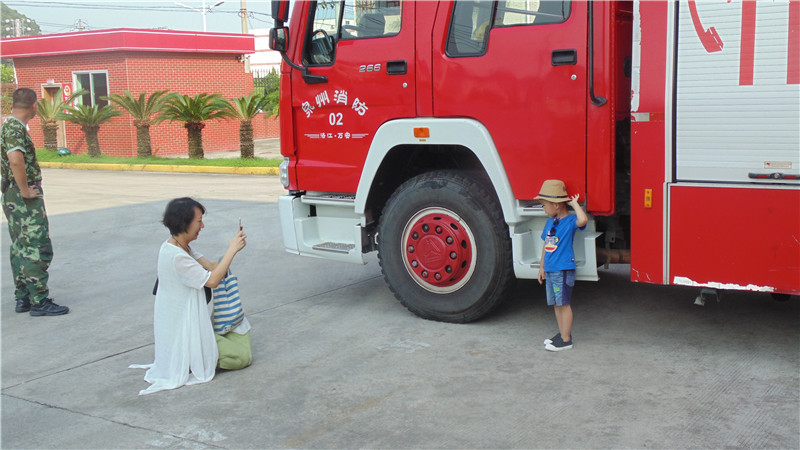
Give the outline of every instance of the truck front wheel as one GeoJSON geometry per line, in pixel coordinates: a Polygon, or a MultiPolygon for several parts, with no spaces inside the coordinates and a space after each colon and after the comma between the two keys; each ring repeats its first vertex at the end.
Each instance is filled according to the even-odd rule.
{"type": "Polygon", "coordinates": [[[379,258],[384,278],[395,296],[413,313],[423,318],[447,322],[468,322],[476,320],[490,312],[506,295],[514,281],[509,233],[498,202],[494,195],[479,181],[452,171],[437,171],[418,176],[407,181],[396,190],[387,203],[380,220],[378,238],[379,258]]]}

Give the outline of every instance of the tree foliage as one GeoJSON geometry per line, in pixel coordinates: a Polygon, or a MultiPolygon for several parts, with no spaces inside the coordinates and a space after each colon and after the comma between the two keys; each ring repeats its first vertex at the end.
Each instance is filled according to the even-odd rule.
{"type": "Polygon", "coordinates": [[[202,130],[205,126],[204,121],[232,117],[231,106],[220,94],[213,94],[201,93],[194,96],[173,94],[169,96],[164,105],[162,114],[166,120],[184,122],[184,126],[187,130],[189,151],[189,158],[204,158],[202,135],[202,130]]]}
{"type": "Polygon", "coordinates": [[[242,158],[254,158],[254,133],[252,123],[253,118],[261,111],[264,100],[263,96],[252,92],[246,96],[232,99],[230,106],[231,116],[240,120],[240,152],[242,158]]]}
{"type": "Polygon", "coordinates": [[[229,107],[232,117],[241,120],[252,120],[261,110],[263,101],[263,96],[262,96],[253,92],[245,96],[232,99],[229,107]]]}
{"type": "Polygon", "coordinates": [[[269,116],[279,116],[279,91],[275,90],[266,94],[262,106],[263,111],[269,116]]]}
{"type": "Polygon", "coordinates": [[[11,113],[13,98],[12,100],[12,95],[15,88],[15,81],[14,70],[11,59],[3,59],[0,65],[0,81],[2,85],[0,88],[0,115],[5,116],[11,113]]]}
{"type": "Polygon", "coordinates": [[[15,83],[15,78],[14,69],[13,65],[2,63],[0,66],[0,83],[15,83]]]}
{"type": "Polygon", "coordinates": [[[262,106],[262,110],[269,116],[279,116],[279,107],[278,109],[279,99],[280,75],[275,69],[273,69],[264,75],[256,78],[254,80],[256,91],[260,93],[264,99],[262,106]]]}
{"type": "MultiPolygon", "coordinates": [[[[27,16],[15,10],[0,2],[0,16],[3,20],[8,19],[20,19],[24,20],[29,19],[27,16]]],[[[29,27],[32,29],[23,33],[26,35],[41,35],[41,30],[39,26],[35,20],[31,19],[30,22],[25,21],[24,27],[29,27]]],[[[7,35],[4,32],[3,36],[7,35]]]]}
{"type": "Polygon", "coordinates": [[[44,137],[44,147],[49,150],[55,151],[57,147],[58,120],[64,120],[61,118],[62,110],[66,108],[76,98],[88,92],[84,90],[76,91],[64,101],[63,94],[63,87],[51,99],[40,99],[36,102],[38,106],[37,115],[40,119],[44,137]]]}
{"type": "Polygon", "coordinates": [[[124,114],[110,105],[99,106],[75,105],[77,106],[64,108],[65,111],[60,111],[57,115],[58,119],[72,122],[80,125],[85,134],[89,155],[95,157],[101,155],[99,144],[98,135],[100,125],[108,121],[117,116],[124,114]]]}
{"type": "Polygon", "coordinates": [[[171,121],[180,121],[190,124],[201,123],[207,120],[230,117],[230,104],[219,94],[213,94],[201,93],[194,96],[184,95],[170,95],[165,103],[163,111],[164,118],[171,121]]]}
{"type": "Polygon", "coordinates": [[[168,97],[167,96],[168,90],[162,90],[154,92],[148,98],[143,91],[138,97],[134,97],[128,90],[121,94],[111,94],[101,99],[110,101],[117,107],[129,113],[134,119],[134,125],[138,127],[156,125],[166,119],[160,114],[163,106],[168,97]]]}
{"type": "Polygon", "coordinates": [[[43,123],[46,122],[50,122],[54,123],[58,120],[65,120],[61,117],[63,109],[67,108],[74,99],[87,93],[88,91],[82,89],[75,91],[64,102],[63,93],[63,88],[60,88],[56,95],[55,95],[49,99],[39,99],[37,102],[38,106],[37,115],[43,123]]]}
{"type": "Polygon", "coordinates": [[[166,100],[168,99],[168,90],[161,90],[155,92],[148,97],[142,92],[138,97],[134,97],[128,90],[121,94],[112,94],[102,99],[110,101],[117,107],[129,113],[134,118],[134,125],[137,130],[137,155],[141,157],[152,156],[152,151],[151,140],[149,130],[150,126],[156,125],[165,119],[161,112],[166,100]]]}

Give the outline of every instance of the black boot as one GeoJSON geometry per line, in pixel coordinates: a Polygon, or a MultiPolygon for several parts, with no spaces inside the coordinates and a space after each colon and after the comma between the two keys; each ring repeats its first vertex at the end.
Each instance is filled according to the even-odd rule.
{"type": "Polygon", "coordinates": [[[65,306],[61,306],[54,303],[52,299],[46,298],[37,304],[33,304],[30,309],[30,316],[54,316],[66,314],[69,312],[69,308],[65,306]]]}
{"type": "Polygon", "coordinates": [[[22,313],[30,311],[31,307],[31,302],[27,299],[16,299],[16,304],[15,311],[18,313],[22,313]]]}

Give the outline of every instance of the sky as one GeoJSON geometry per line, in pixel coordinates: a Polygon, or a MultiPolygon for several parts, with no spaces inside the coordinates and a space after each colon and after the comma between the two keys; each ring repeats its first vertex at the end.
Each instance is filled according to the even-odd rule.
{"type": "MultiPolygon", "coordinates": [[[[160,1],[98,0],[2,0],[5,5],[36,21],[44,34],[62,33],[76,31],[76,22],[81,21],[84,30],[116,28],[159,28],[175,30],[203,31],[203,16],[200,11],[204,0],[160,1]],[[176,5],[177,2],[197,9],[197,11],[176,5]]],[[[207,32],[242,33],[242,23],[239,14],[243,0],[225,0],[222,4],[213,8],[206,15],[207,32]]],[[[244,0],[248,15],[248,30],[271,28],[273,23],[270,15],[270,0],[244,0]]],[[[212,6],[221,0],[205,0],[206,9],[212,6]]]]}

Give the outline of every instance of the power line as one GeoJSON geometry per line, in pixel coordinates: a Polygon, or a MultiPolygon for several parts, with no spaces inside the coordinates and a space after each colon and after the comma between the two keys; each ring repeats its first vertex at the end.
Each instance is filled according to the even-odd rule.
{"type": "MultiPolygon", "coordinates": [[[[82,10],[116,11],[115,17],[122,11],[143,12],[157,18],[159,14],[184,13],[193,13],[193,11],[170,4],[157,5],[137,4],[129,2],[122,3],[116,2],[99,3],[95,2],[90,3],[71,1],[6,1],[2,2],[9,6],[26,8],[46,8],[61,13],[61,11],[70,11],[77,14],[82,10]]],[[[68,31],[75,31],[74,23],[67,24],[63,23],[50,23],[36,21],[44,34],[57,33],[68,31]]],[[[248,10],[247,14],[248,18],[266,24],[271,24],[270,14],[256,11],[248,10]]],[[[233,14],[240,15],[241,11],[238,8],[234,10],[225,10],[221,7],[208,12],[211,14],[216,13],[226,16],[233,14]]],[[[90,26],[84,18],[83,23],[79,30],[93,30],[107,28],[109,26],[90,26]]],[[[153,25],[147,28],[173,28],[153,25]]]]}
{"type": "MultiPolygon", "coordinates": [[[[177,12],[188,12],[184,8],[170,5],[164,6],[141,6],[107,3],[99,4],[79,3],[46,1],[38,2],[5,1],[4,3],[9,6],[26,7],[48,7],[46,8],[60,7],[72,9],[113,10],[144,11],[177,12]]],[[[239,14],[239,10],[227,10],[219,9],[212,12],[232,14],[239,14]]],[[[267,13],[252,11],[248,11],[249,14],[268,16],[270,15],[267,13]]]]}
{"type": "Polygon", "coordinates": [[[130,5],[108,4],[69,3],[63,2],[22,2],[6,1],[5,3],[10,6],[33,7],[48,7],[46,8],[60,7],[72,9],[113,10],[128,10],[151,11],[163,11],[161,12],[172,11],[177,12],[182,11],[182,8],[173,6],[136,6],[130,5]]]}

